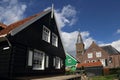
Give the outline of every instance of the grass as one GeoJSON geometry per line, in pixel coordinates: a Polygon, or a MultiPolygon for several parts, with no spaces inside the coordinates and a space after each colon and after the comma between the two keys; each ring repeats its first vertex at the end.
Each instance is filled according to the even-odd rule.
{"type": "Polygon", "coordinates": [[[91,77],[91,79],[89,80],[112,80],[116,79],[117,74],[116,76],[116,74],[114,74],[110,75],[100,76],[91,77]]]}

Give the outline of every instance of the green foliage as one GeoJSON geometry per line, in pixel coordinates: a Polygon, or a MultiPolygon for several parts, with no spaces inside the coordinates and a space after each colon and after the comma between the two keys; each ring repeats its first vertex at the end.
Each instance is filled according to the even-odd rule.
{"type": "Polygon", "coordinates": [[[100,76],[96,76],[91,78],[91,80],[112,80],[116,79],[116,76],[118,75],[114,74],[112,75],[100,76]]]}
{"type": "Polygon", "coordinates": [[[70,75],[75,73],[75,71],[66,71],[65,75],[66,73],[66,75],[70,75]]]}

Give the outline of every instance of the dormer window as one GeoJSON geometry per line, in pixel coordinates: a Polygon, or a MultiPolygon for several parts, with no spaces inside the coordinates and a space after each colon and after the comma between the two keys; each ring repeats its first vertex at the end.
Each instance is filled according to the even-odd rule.
{"type": "Polygon", "coordinates": [[[57,48],[58,44],[58,38],[56,34],[52,33],[52,45],[56,46],[57,48]]]}
{"type": "Polygon", "coordinates": [[[43,26],[43,32],[42,39],[45,41],[50,43],[50,31],[47,27],[43,26]]]}

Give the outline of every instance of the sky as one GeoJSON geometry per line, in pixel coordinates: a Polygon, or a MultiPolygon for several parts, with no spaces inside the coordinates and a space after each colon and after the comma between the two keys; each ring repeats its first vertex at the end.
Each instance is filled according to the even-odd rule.
{"type": "Polygon", "coordinates": [[[8,25],[16,21],[18,21],[25,18],[43,11],[47,9],[51,8],[52,4],[54,4],[54,9],[55,15],[57,18],[58,25],[62,39],[63,44],[66,51],[67,52],[73,55],[74,57],[76,53],[75,50],[75,46],[77,38],[78,33],[79,29],[85,45],[85,49],[87,49],[94,40],[99,46],[111,45],[117,49],[119,52],[120,50],[120,0],[0,0],[0,22],[4,22],[3,23],[8,25]]]}

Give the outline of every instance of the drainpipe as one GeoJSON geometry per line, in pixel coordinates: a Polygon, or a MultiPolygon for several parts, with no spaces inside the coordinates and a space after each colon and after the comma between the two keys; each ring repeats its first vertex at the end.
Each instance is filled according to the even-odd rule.
{"type": "Polygon", "coordinates": [[[7,41],[9,46],[11,47],[12,46],[10,42],[6,36],[4,37],[7,41]]]}
{"type": "Polygon", "coordinates": [[[10,48],[10,52],[9,65],[9,69],[8,76],[11,80],[13,78],[12,75],[12,64],[11,66],[12,60],[12,56],[11,51],[12,53],[12,47],[11,49],[12,45],[6,36],[3,38],[5,38],[8,43],[8,44],[10,48]]]}

